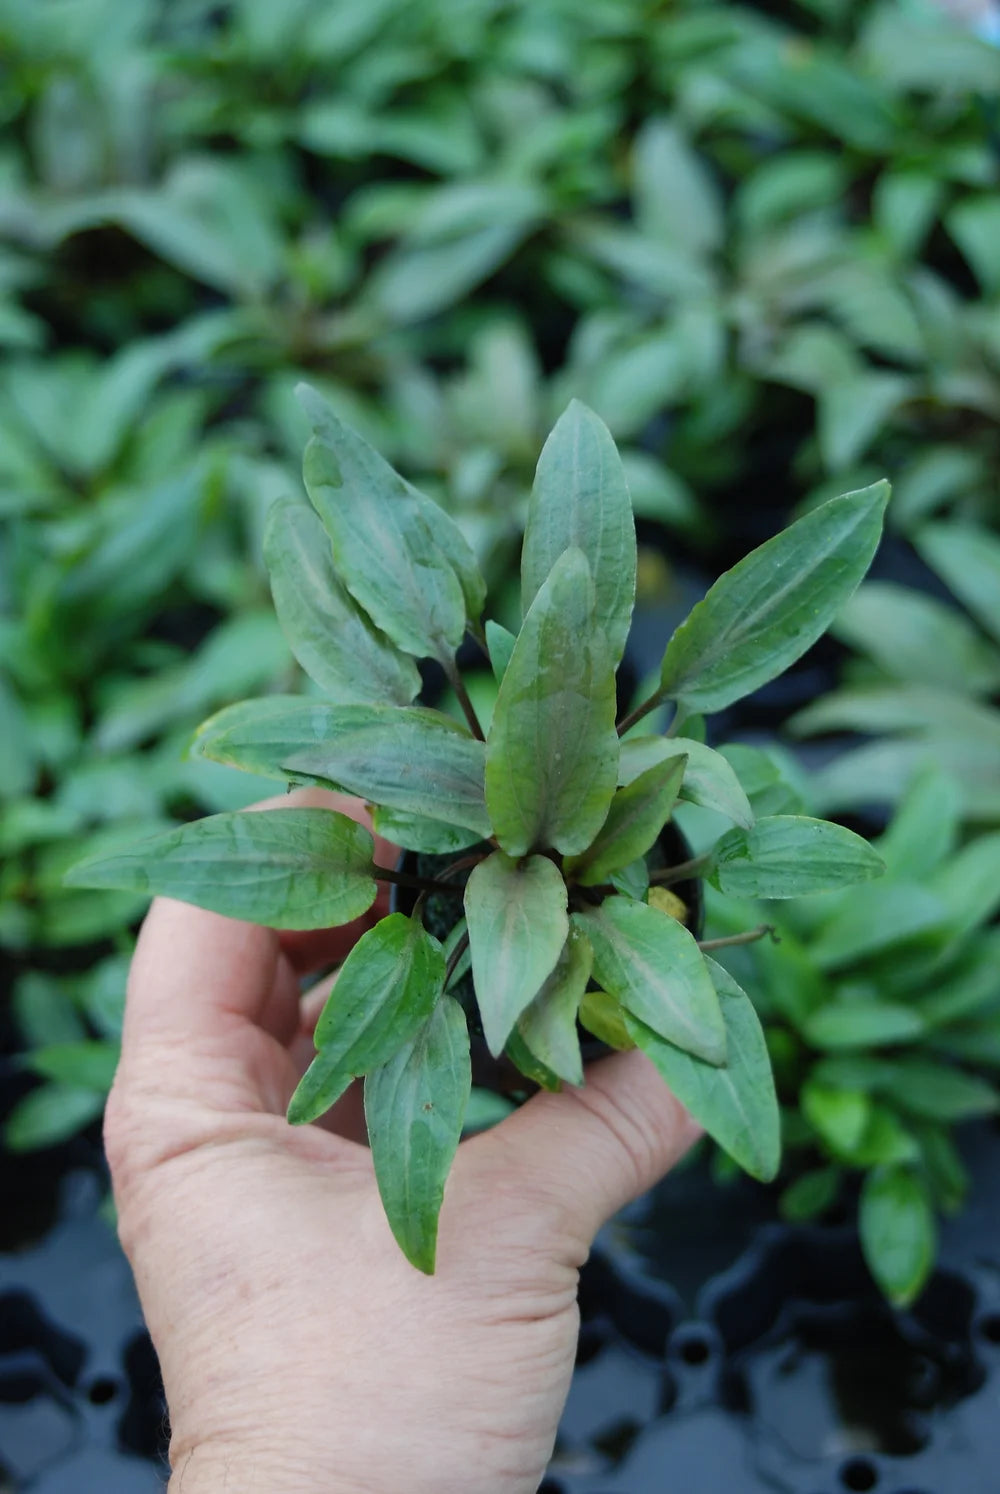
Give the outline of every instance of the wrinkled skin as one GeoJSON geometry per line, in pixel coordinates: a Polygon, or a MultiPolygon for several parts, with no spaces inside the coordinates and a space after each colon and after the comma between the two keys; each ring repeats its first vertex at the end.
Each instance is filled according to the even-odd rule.
{"type": "MultiPolygon", "coordinates": [[[[106,1136],[122,1233],[161,1363],[171,1417],[171,1494],[231,1490],[246,1494],[531,1494],[543,1476],[571,1375],[578,1328],[577,1278],[596,1229],[625,1202],[653,1184],[692,1143],[697,1130],[640,1053],[618,1054],[591,1067],[584,1089],[538,1095],[496,1129],[462,1143],[446,1192],[435,1277],[425,1278],[405,1262],[385,1223],[364,1136],[358,1087],[348,1093],[323,1124],[294,1129],[283,1120],[287,1102],[312,1053],[311,1030],[329,982],[302,1001],[300,974],[341,959],[360,932],[387,909],[381,904],[350,928],[326,934],[283,935],[160,899],[146,920],[132,967],[121,1064],[109,1105],[106,1136]]],[[[358,803],[309,789],[267,805],[325,805],[365,818],[358,803]]],[[[395,852],[382,842],[376,860],[392,865],[395,852]]]]}

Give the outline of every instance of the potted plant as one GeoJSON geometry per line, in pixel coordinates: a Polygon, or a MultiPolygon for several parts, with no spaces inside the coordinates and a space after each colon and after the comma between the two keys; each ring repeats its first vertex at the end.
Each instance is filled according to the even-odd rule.
{"type": "MultiPolygon", "coordinates": [[[[547,440],[535,474],[521,564],[523,620],[516,635],[484,616],[485,588],[472,552],[452,519],[384,462],[312,389],[300,391],[314,430],[304,458],[309,505],[281,499],[272,512],[264,544],[278,613],[296,655],[323,694],[252,700],[223,710],[201,728],[194,749],[211,759],[293,784],[327,785],[366,799],[377,831],[407,850],[449,857],[437,877],[374,863],[372,835],[347,816],[328,809],[218,814],[75,868],[72,884],[172,895],[226,915],[287,929],[345,924],[372,907],[380,880],[418,893],[410,912],[393,911],[362,936],[345,962],[316,1030],[317,1055],[290,1103],[292,1122],[313,1121],[361,1076],[375,1171],[392,1231],[414,1266],[432,1272],[444,1185],[460,1137],[471,1084],[469,1022],[455,991],[467,953],[485,1045],[537,1085],[582,1084],[581,1027],[614,1048],[641,1047],[679,1098],[741,1166],[766,1179],[779,1167],[779,1120],[769,1057],[752,1002],[687,926],[665,893],[700,876],[734,896],[781,898],[836,888],[879,875],[883,863],[863,839],[838,825],[796,814],[755,814],[733,768],[704,742],[703,714],[720,709],[777,675],[815,641],[864,575],[878,542],[888,489],[884,483],[831,500],[749,555],[716,583],[669,640],[657,685],[638,707],[617,720],[616,678],[634,606],[636,555],[632,507],[617,451],[604,423],[580,403],[571,404],[547,440]],[[660,861],[654,849],[679,797],[720,810],[734,826],[697,860],[660,861]],[[483,732],[456,659],[468,634],[501,682],[488,733],[483,732]],[[416,660],[434,660],[450,682],[464,720],[415,703],[422,686],[416,660]],[[454,929],[444,941],[424,927],[427,902],[452,897],[454,929]],[[666,737],[643,735],[651,712],[666,701],[674,710],[666,737]]],[[[740,930],[723,942],[758,940],[767,929],[740,930]]]]}

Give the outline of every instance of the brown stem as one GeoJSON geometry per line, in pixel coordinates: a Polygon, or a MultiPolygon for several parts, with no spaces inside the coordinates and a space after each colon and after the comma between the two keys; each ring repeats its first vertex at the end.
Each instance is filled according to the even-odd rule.
{"type": "Polygon", "coordinates": [[[474,852],[451,863],[441,872],[442,878],[450,878],[469,868],[473,868],[486,858],[487,853],[474,852]]]}
{"type": "Polygon", "coordinates": [[[478,740],[485,741],[485,737],[479,720],[460,674],[453,660],[445,666],[446,674],[460,704],[471,731],[478,740]]]}
{"type": "Polygon", "coordinates": [[[443,989],[447,990],[451,980],[469,944],[469,936],[467,928],[459,938],[449,957],[446,967],[443,989]]]}
{"type": "Polygon", "coordinates": [[[462,889],[451,886],[447,883],[398,871],[392,868],[383,867],[376,864],[374,868],[374,876],[379,880],[420,891],[449,893],[453,895],[461,895],[462,889]]]}
{"type": "Polygon", "coordinates": [[[620,738],[636,724],[660,705],[665,697],[661,692],[657,692],[624,717],[617,725],[617,733],[620,738]]]}
{"type": "Polygon", "coordinates": [[[671,867],[661,868],[650,873],[650,883],[662,886],[669,886],[700,875],[710,865],[712,858],[710,852],[675,865],[671,867]]]}
{"type": "Polygon", "coordinates": [[[775,942],[779,942],[774,925],[764,924],[752,930],[732,935],[699,942],[699,947],[704,953],[723,948],[743,945],[755,942],[769,935],[773,938],[775,942]]]}

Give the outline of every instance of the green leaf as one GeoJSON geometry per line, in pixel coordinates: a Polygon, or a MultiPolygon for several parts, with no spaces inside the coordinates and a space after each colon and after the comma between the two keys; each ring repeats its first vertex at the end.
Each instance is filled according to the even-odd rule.
{"type": "Polygon", "coordinates": [[[438,821],[379,806],[371,806],[372,820],[375,833],[403,849],[435,855],[448,855],[459,852],[479,843],[482,838],[477,830],[465,829],[438,821]]]}
{"type": "Polygon", "coordinates": [[[453,997],[444,996],[422,1028],[388,1063],[366,1076],[364,1092],[365,1112],[377,1184],[392,1232],[410,1263],[428,1275],[434,1272],[439,1216],[448,1175],[457,1149],[471,1089],[471,1064],[467,1023],[461,1007],[453,997]]]}
{"type": "Polygon", "coordinates": [[[822,970],[837,970],[913,939],[931,935],[944,927],[947,915],[945,904],[923,885],[898,881],[852,888],[836,904],[812,945],[812,960],[822,970]]]}
{"type": "Polygon", "coordinates": [[[316,1120],[344,1093],[351,1081],[388,1062],[427,1020],[444,990],[445,960],[440,944],[413,919],[394,912],[361,937],[347,956],[317,1023],[314,1040],[318,1052],[291,1099],[287,1117],[293,1125],[316,1120]]]}
{"type": "Polygon", "coordinates": [[[198,742],[202,754],[259,772],[277,760],[285,778],[331,784],[389,808],[420,817],[438,819],[486,835],[490,834],[484,799],[484,747],[455,722],[437,712],[414,707],[330,706],[304,701],[280,709],[271,698],[233,708],[233,715],[224,712],[209,722],[198,742]]]}
{"type": "Polygon", "coordinates": [[[582,856],[569,858],[565,871],[575,876],[582,885],[595,886],[604,883],[615,873],[642,857],[652,848],[672,813],[688,759],[683,755],[671,757],[651,767],[615,794],[605,822],[592,844],[582,856]]]}
{"type": "Polygon", "coordinates": [[[495,678],[498,684],[502,681],[516,643],[516,636],[493,620],[488,620],[485,625],[485,632],[491,664],[495,678]]]}
{"type": "Polygon", "coordinates": [[[947,216],[947,226],[956,243],[975,273],[986,296],[994,297],[1000,294],[1000,269],[996,261],[996,245],[1000,236],[1000,194],[994,192],[987,195],[967,196],[955,206],[947,216]]]}
{"type": "Polygon", "coordinates": [[[811,1014],[804,1023],[803,1032],[807,1041],[816,1047],[834,1050],[866,1049],[879,1046],[909,1042],[921,1036],[926,1027],[919,1013],[910,1007],[888,1002],[844,1001],[829,1005],[811,1014]]]}
{"type": "Polygon", "coordinates": [[[619,782],[628,785],[655,764],[682,757],[686,759],[686,767],[678,796],[686,801],[717,811],[747,829],[754,824],[754,814],[747,797],[732,767],[722,755],[698,741],[688,738],[669,738],[650,736],[623,740],[620,751],[619,782]]]}
{"type": "Polygon", "coordinates": [[[868,1168],[914,1162],[919,1159],[920,1149],[912,1132],[906,1128],[894,1110],[878,1103],[873,1103],[869,1124],[859,1144],[850,1160],[853,1167],[868,1168]]]}
{"type": "Polygon", "coordinates": [[[57,1145],[71,1137],[98,1118],[104,1110],[106,1094],[93,1088],[73,1088],[54,1083],[41,1085],[18,1101],[4,1123],[2,1135],[5,1145],[11,1152],[22,1153],[57,1145]]]}
{"type": "Polygon", "coordinates": [[[716,844],[708,880],[721,891],[736,897],[787,898],[834,889],[882,875],[883,862],[864,839],[840,825],[803,816],[771,816],[758,820],[750,830],[732,829],[716,844]]]}
{"type": "Polygon", "coordinates": [[[297,660],[324,692],[335,702],[408,705],[420,691],[420,676],[415,664],[372,626],[336,575],[329,539],[317,514],[303,502],[279,500],[270,510],[264,536],[264,553],[279,621],[297,660]]]}
{"type": "Polygon", "coordinates": [[[959,786],[951,776],[931,766],[913,778],[888,828],[877,842],[877,850],[885,863],[888,874],[906,878],[915,882],[936,869],[955,849],[961,825],[959,786]]]}
{"type": "Polygon", "coordinates": [[[947,911],[949,930],[955,938],[964,938],[994,917],[1000,905],[1000,830],[978,836],[935,873],[931,881],[931,891],[943,901],[947,911]]]}
{"type": "Polygon", "coordinates": [[[563,1082],[559,1075],[536,1057],[515,1026],[511,1031],[504,1049],[504,1056],[509,1059],[523,1076],[543,1090],[553,1093],[562,1091],[563,1082]]]}
{"type": "Polygon", "coordinates": [[[467,616],[478,617],[486,589],[471,551],[451,517],[400,477],[365,441],[339,421],[328,404],[313,390],[303,384],[298,392],[316,433],[305,450],[304,473],[307,491],[330,537],[336,570],[373,623],[404,652],[449,663],[464,635],[467,616]]]}
{"type": "Polygon", "coordinates": [[[624,1051],[634,1049],[636,1045],[625,1025],[623,1009],[617,998],[598,988],[586,991],[580,1003],[579,1020],[585,1029],[613,1049],[624,1051]]]}
{"type": "Polygon", "coordinates": [[[907,376],[882,370],[863,372],[859,370],[838,381],[824,385],[818,394],[817,433],[824,466],[835,472],[850,466],[862,457],[881,429],[913,391],[913,380],[907,376]]]}
{"type": "Polygon", "coordinates": [[[573,915],[573,922],[584,930],[594,949],[594,981],[621,1002],[623,1008],[664,1039],[715,1066],[726,1062],[726,1033],[718,997],[708,965],[691,933],[678,921],[654,907],[616,896],[608,898],[599,906],[573,915]]]}
{"type": "MultiPolygon", "coordinates": [[[[802,813],[805,806],[802,794],[794,781],[790,780],[780,759],[773,752],[739,743],[720,745],[719,754],[733,770],[755,817],[802,813]]],[[[749,823],[737,818],[736,822],[749,828],[749,823]]]]}
{"type": "Polygon", "coordinates": [[[378,890],[373,877],[373,842],[370,834],[347,815],[323,809],[283,809],[272,812],[218,814],[139,843],[133,848],[81,863],[65,875],[67,885],[116,889],[176,898],[224,915],[277,928],[305,929],[326,928],[349,922],[370,908],[378,890]]]}
{"type": "Polygon", "coordinates": [[[917,999],[917,1005],[923,1018],[933,1027],[940,1027],[978,1014],[995,1003],[1000,995],[997,972],[1000,967],[1000,929],[994,929],[978,939],[957,963],[944,970],[937,970],[917,999]]]}
{"type": "Polygon", "coordinates": [[[982,526],[953,520],[946,523],[927,524],[913,536],[913,543],[927,564],[933,568],[996,641],[1000,643],[1000,538],[982,526]]]}
{"type": "Polygon", "coordinates": [[[837,1155],[852,1153],[860,1142],[869,1121],[871,1107],[869,1098],[865,1092],[824,1086],[810,1079],[802,1087],[800,1094],[801,1108],[808,1121],[837,1155]]]}
{"type": "Polygon", "coordinates": [[[718,711],[779,675],[818,639],[863,578],[878,544],[890,488],[883,482],[824,503],[753,552],[720,578],[673,635],[662,662],[661,683],[664,694],[681,702],[687,711],[718,711]]]}
{"type": "Polygon", "coordinates": [[[924,1119],[952,1123],[979,1116],[994,1114],[1000,1107],[1000,1099],[994,1086],[985,1080],[965,1073],[949,1064],[914,1056],[899,1059],[891,1078],[883,1087],[883,1094],[908,1114],[924,1119]]]}
{"type": "Polygon", "coordinates": [[[833,631],[842,640],[874,660],[894,678],[923,686],[932,685],[953,689],[959,684],[963,691],[982,693],[990,691],[1000,678],[1000,663],[995,650],[982,638],[960,612],[933,597],[890,582],[869,582],[857,592],[838,615],[833,631]]]}
{"type": "Polygon", "coordinates": [[[475,867],[466,886],[465,905],[476,994],[487,1044],[494,1057],[501,1053],[519,1016],[536,996],[558,962],[569,932],[566,887],[559,869],[548,858],[536,855],[518,863],[499,850],[475,867]]]}
{"type": "Polygon", "coordinates": [[[836,1200],[840,1190],[841,1172],[835,1167],[826,1167],[811,1170],[801,1175],[782,1192],[778,1206],[782,1217],[789,1222],[804,1222],[819,1218],[836,1200]]]}
{"type": "Polygon", "coordinates": [[[306,697],[269,696],[228,707],[205,722],[192,745],[192,753],[247,771],[288,781],[330,784],[416,818],[444,821],[482,837],[490,833],[483,794],[485,749],[464,727],[438,712],[417,707],[332,705],[306,697]]]}
{"type": "Polygon", "coordinates": [[[726,1030],[727,1063],[721,1068],[714,1067],[664,1041],[656,1032],[627,1010],[624,1014],[625,1025],[634,1040],[654,1064],[674,1095],[726,1153],[753,1176],[768,1182],[776,1176],[780,1162],[780,1120],[769,1056],[760,1022],[749,998],[721,966],[707,958],[705,962],[717,991],[726,1030]]]}
{"type": "Polygon", "coordinates": [[[640,901],[647,901],[650,888],[649,869],[645,857],[640,857],[612,874],[610,880],[613,887],[624,896],[640,901]]]}
{"type": "Polygon", "coordinates": [[[618,763],[618,739],[615,727],[616,696],[614,668],[603,637],[594,629],[593,590],[583,552],[571,549],[561,556],[539,591],[524,622],[501,685],[486,747],[486,800],[492,826],[503,849],[516,857],[533,849],[552,846],[568,856],[585,851],[603,824],[614,792],[618,763]]]}
{"type": "Polygon", "coordinates": [[[83,1040],[74,1042],[54,1043],[32,1050],[23,1059],[24,1065],[40,1076],[67,1088],[90,1089],[105,1096],[110,1089],[120,1056],[120,1044],[111,1041],[83,1040]]]}
{"type": "Polygon", "coordinates": [[[606,639],[616,666],[622,657],[635,599],[636,543],[631,503],[618,451],[605,424],[583,404],[574,399],[558,421],[541,452],[529,506],[521,562],[523,608],[527,613],[560,557],[569,549],[581,549],[589,566],[595,595],[594,620],[606,639]]]}
{"type": "Polygon", "coordinates": [[[938,1208],[953,1214],[959,1211],[967,1198],[971,1180],[956,1146],[944,1126],[932,1123],[917,1128],[921,1159],[938,1208]]]}
{"type": "Polygon", "coordinates": [[[556,965],[539,992],[517,1021],[517,1032],[534,1057],[560,1078],[574,1085],[583,1084],[583,1069],[577,1025],[578,1012],[589,980],[593,964],[593,949],[583,932],[575,926],[570,928],[567,939],[556,965]]]}
{"type": "Polygon", "coordinates": [[[859,1229],[863,1253],[874,1278],[885,1296],[897,1307],[906,1307],[918,1296],[930,1276],[936,1255],[936,1230],[933,1212],[926,1186],[912,1169],[898,1165],[873,1171],[864,1180],[860,1200],[859,1229]]]}
{"type": "Polygon", "coordinates": [[[645,235],[699,256],[720,246],[725,230],[725,216],[720,190],[707,168],[704,155],[694,149],[670,120],[654,117],[646,120],[635,138],[633,172],[636,215],[645,235]]]}

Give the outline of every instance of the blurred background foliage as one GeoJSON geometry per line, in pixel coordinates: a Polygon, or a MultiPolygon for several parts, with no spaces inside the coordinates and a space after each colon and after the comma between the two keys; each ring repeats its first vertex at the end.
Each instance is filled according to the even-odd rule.
{"type": "MultiPolygon", "coordinates": [[[[915,771],[939,760],[959,776],[955,824],[1000,821],[1000,616],[1000,422],[1000,51],[929,6],[862,0],[773,0],[765,7],[700,0],[258,0],[0,0],[0,524],[0,939],[30,1066],[43,1076],[7,1121],[12,1148],[53,1143],[99,1115],[114,1060],[136,901],[60,887],[64,867],[121,836],[266,796],[269,787],[183,756],[194,725],[212,709],[249,694],[301,683],[271,612],[260,556],[262,518],[273,498],[296,491],[304,428],[290,392],[304,374],[393,462],[459,517],[501,597],[516,564],[523,506],[542,438],[572,394],[605,417],[623,450],[646,543],[645,590],[655,602],[685,565],[713,574],[776,529],[793,508],[888,474],[896,486],[889,518],[920,589],[876,579],[842,618],[841,637],[856,654],[839,689],[798,715],[796,730],[871,737],[825,767],[813,791],[821,808],[852,811],[896,799],[915,771]]],[[[800,1056],[802,1013],[777,1012],[800,1056]]],[[[790,930],[808,952],[813,928],[790,930]]]]}

